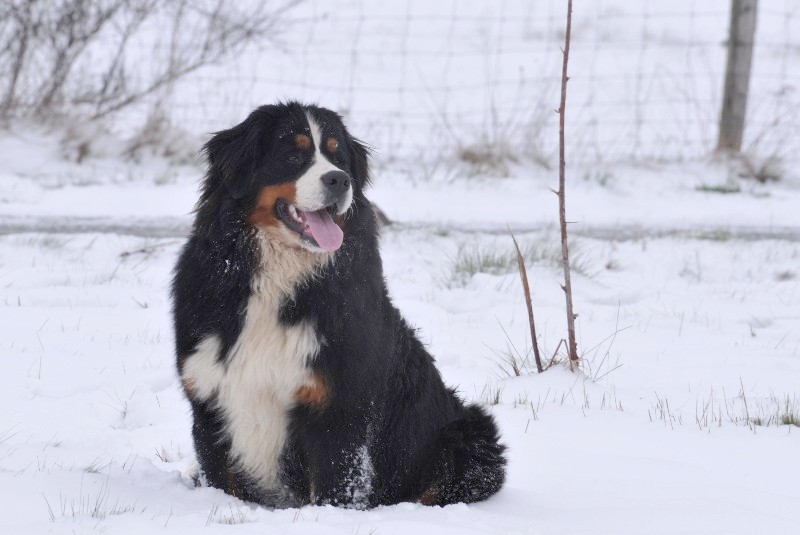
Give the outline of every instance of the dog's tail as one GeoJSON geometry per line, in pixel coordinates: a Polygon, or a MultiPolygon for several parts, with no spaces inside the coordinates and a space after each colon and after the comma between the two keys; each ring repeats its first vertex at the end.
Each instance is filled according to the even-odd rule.
{"type": "Polygon", "coordinates": [[[433,461],[431,482],[420,498],[420,502],[426,505],[442,505],[460,502],[468,503],[483,500],[495,493],[501,488],[505,480],[506,459],[504,455],[505,447],[499,443],[499,433],[494,420],[480,407],[476,405],[466,406],[465,412],[462,417],[448,424],[440,433],[433,461]]]}

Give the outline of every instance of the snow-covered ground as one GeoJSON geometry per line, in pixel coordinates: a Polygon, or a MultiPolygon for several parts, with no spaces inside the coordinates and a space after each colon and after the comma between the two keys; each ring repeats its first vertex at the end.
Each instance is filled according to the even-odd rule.
{"type": "Polygon", "coordinates": [[[542,375],[511,376],[507,355],[527,353],[527,318],[505,225],[515,228],[528,257],[542,348],[549,359],[564,332],[554,201],[545,174],[533,168],[518,171],[534,177],[411,184],[391,175],[377,177],[372,196],[397,223],[384,231],[383,256],[392,295],[434,353],[447,382],[457,386],[466,398],[488,403],[500,424],[511,461],[507,486],[487,503],[438,509],[409,504],[363,512],[314,507],[275,512],[245,504],[213,489],[188,489],[179,474],[192,459],[188,406],[181,396],[173,365],[167,285],[195,194],[197,174],[186,167],[166,184],[141,181],[53,187],[20,173],[3,176],[0,261],[3,374],[0,425],[0,521],[15,532],[140,532],[163,527],[178,532],[204,528],[259,533],[269,530],[291,533],[794,533],[798,526],[793,510],[800,496],[796,458],[800,432],[793,425],[775,425],[786,413],[800,415],[800,217],[792,208],[800,205],[797,190],[790,185],[752,186],[733,196],[695,190],[706,179],[684,166],[655,172],[619,167],[616,186],[575,181],[573,195],[575,288],[584,371],[573,375],[558,364],[542,375]]]}
{"type": "MultiPolygon", "coordinates": [[[[410,1],[400,12],[374,12],[373,2],[310,2],[317,19],[369,26],[385,16],[385,42],[397,37],[391,16],[416,21],[407,32],[408,65],[393,72],[390,57],[363,55],[355,68],[365,79],[334,92],[338,80],[311,80],[323,60],[342,63],[322,22],[291,38],[307,43],[316,33],[330,54],[320,57],[305,43],[289,58],[304,65],[299,88],[286,69],[276,71],[274,88],[287,83],[293,93],[345,110],[354,133],[377,146],[375,184],[369,195],[396,223],[383,231],[382,250],[387,279],[395,302],[433,352],[445,379],[470,400],[485,402],[499,423],[510,458],[508,484],[486,503],[432,508],[410,503],[363,512],[316,506],[275,512],[236,500],[215,489],[188,487],[179,474],[193,460],[189,411],[174,370],[168,294],[169,274],[190,219],[201,168],[154,158],[120,160],[113,137],[93,142],[90,157],[78,165],[69,155],[74,142],[30,124],[0,134],[0,518],[1,533],[340,533],[723,534],[800,534],[800,490],[800,175],[794,170],[797,118],[776,105],[782,142],[766,134],[766,154],[782,155],[783,179],[767,185],[741,178],[724,162],[688,157],[709,152],[714,132],[698,115],[675,146],[677,126],[664,123],[663,85],[646,83],[700,61],[691,72],[719,80],[721,51],[687,59],[690,47],[625,49],[632,37],[724,39],[726,6],[680,0],[662,13],[652,1],[633,13],[620,1],[576,3],[576,28],[590,35],[575,41],[575,130],[594,124],[575,140],[568,178],[575,294],[583,369],[571,374],[559,360],[541,376],[530,370],[528,321],[507,229],[513,229],[526,252],[542,352],[549,361],[565,334],[553,172],[527,159],[510,164],[505,179],[474,172],[444,150],[439,161],[429,156],[459,140],[439,137],[420,164],[415,151],[430,140],[415,136],[433,127],[412,95],[369,93],[369,79],[391,86],[390,70],[406,84],[440,75],[455,88],[474,72],[454,61],[446,71],[432,63],[425,40],[448,32],[447,16],[505,36],[504,47],[510,50],[546,43],[538,53],[555,69],[560,61],[555,30],[563,21],[559,2],[544,3],[549,11],[528,13],[522,2],[498,2],[494,13],[477,2],[463,2],[463,11],[410,1]],[[633,74],[631,85],[610,86],[609,66],[633,74]],[[637,107],[660,118],[634,136],[637,107]],[[368,113],[385,105],[398,121],[386,125],[368,113]],[[580,82],[580,66],[593,62],[599,63],[593,75],[580,82]],[[393,140],[409,138],[399,145],[411,158],[393,159],[393,140]],[[593,146],[611,149],[609,159],[595,158],[593,146]],[[508,361],[524,361],[517,377],[508,361]],[[605,100],[590,100],[602,86],[605,100]]],[[[232,124],[258,98],[252,86],[234,87],[228,79],[218,89],[233,106],[212,111],[187,98],[177,112],[201,109],[206,122],[189,128],[199,133],[232,124]]],[[[798,20],[790,7],[769,5],[758,34],[769,43],[788,41],[798,20]]],[[[677,92],[678,119],[696,109],[713,118],[718,105],[697,97],[709,90],[701,76],[693,95],[677,92]]],[[[755,63],[796,82],[797,56],[768,58],[767,47],[755,63]]],[[[454,23],[448,38],[461,53],[480,48],[483,33],[469,41],[454,23]]],[[[764,103],[775,90],[763,75],[755,88],[764,103]]],[[[472,104],[454,89],[452,118],[472,104]]],[[[366,29],[358,38],[341,30],[364,51],[372,50],[366,29]]],[[[795,85],[785,87],[784,105],[798,93],[795,85]]]]}

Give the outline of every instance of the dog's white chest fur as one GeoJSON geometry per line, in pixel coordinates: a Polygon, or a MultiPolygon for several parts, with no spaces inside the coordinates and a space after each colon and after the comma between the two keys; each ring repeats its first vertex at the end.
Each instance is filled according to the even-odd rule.
{"type": "Polygon", "coordinates": [[[206,401],[216,394],[216,406],[224,413],[226,430],[231,439],[231,454],[238,467],[266,486],[274,486],[278,480],[278,461],[287,436],[288,412],[293,407],[295,391],[309,381],[308,363],[319,353],[319,344],[313,326],[303,322],[290,326],[281,323],[278,316],[281,300],[308,271],[308,267],[297,264],[285,265],[279,257],[270,257],[268,269],[254,281],[252,294],[248,301],[245,323],[237,341],[231,349],[224,365],[218,358],[220,344],[216,335],[205,339],[194,354],[185,361],[181,378],[192,383],[195,396],[206,401]]]}

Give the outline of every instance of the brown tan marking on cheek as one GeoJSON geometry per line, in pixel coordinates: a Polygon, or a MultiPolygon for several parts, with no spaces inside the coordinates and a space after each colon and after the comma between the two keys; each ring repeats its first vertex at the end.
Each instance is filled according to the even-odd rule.
{"type": "Polygon", "coordinates": [[[326,143],[326,147],[328,152],[333,153],[338,149],[339,143],[334,137],[329,137],[326,143]]]}
{"type": "Polygon", "coordinates": [[[309,406],[322,407],[327,404],[328,396],[329,392],[326,384],[322,376],[316,373],[312,373],[309,378],[308,384],[301,386],[295,393],[295,401],[300,404],[309,406]]]}
{"type": "Polygon", "coordinates": [[[279,198],[283,199],[293,205],[296,201],[296,187],[294,182],[289,182],[272,186],[266,186],[260,191],[257,202],[255,207],[248,217],[248,221],[253,224],[259,226],[277,226],[281,224],[277,217],[275,206],[276,202],[279,198]]]}
{"type": "Polygon", "coordinates": [[[302,134],[297,134],[294,139],[296,147],[299,149],[304,150],[308,149],[311,145],[311,141],[308,135],[302,134]]]}

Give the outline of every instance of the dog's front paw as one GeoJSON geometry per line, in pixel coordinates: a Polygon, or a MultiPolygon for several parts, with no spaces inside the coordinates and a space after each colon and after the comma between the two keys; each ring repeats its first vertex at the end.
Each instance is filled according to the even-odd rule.
{"type": "Polygon", "coordinates": [[[201,472],[199,463],[196,460],[191,462],[187,468],[181,473],[181,478],[185,485],[190,488],[195,488],[203,485],[201,472]]]}

